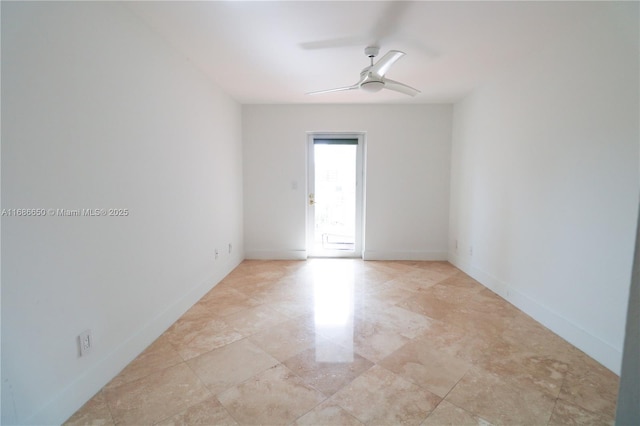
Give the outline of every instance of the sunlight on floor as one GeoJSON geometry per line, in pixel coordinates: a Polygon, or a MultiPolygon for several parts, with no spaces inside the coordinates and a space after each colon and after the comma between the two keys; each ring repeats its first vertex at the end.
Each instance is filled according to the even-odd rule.
{"type": "Polygon", "coordinates": [[[346,260],[332,260],[331,268],[324,264],[313,264],[314,310],[314,320],[316,332],[316,361],[321,362],[353,362],[354,310],[354,289],[355,273],[352,261],[346,260]],[[323,344],[322,335],[327,335],[341,342],[343,347],[336,350],[336,346],[332,344],[323,344]]]}

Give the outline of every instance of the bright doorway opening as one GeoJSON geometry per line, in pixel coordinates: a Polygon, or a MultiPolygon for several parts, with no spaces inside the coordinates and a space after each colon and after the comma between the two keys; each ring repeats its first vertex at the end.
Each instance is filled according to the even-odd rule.
{"type": "Polygon", "coordinates": [[[364,175],[362,166],[364,137],[360,134],[312,134],[309,138],[308,157],[309,181],[308,196],[308,221],[307,250],[310,257],[362,257],[363,191],[364,175]]]}

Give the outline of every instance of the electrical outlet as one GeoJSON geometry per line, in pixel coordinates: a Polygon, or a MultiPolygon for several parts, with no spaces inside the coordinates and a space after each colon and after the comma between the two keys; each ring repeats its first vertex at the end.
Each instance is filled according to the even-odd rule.
{"type": "Polygon", "coordinates": [[[91,352],[93,345],[93,338],[90,330],[86,330],[78,336],[79,345],[80,349],[80,356],[84,356],[91,352]]]}

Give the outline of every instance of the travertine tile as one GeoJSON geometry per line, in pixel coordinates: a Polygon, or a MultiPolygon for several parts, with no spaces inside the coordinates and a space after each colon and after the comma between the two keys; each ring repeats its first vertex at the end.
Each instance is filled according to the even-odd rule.
{"type": "Polygon", "coordinates": [[[474,301],[475,306],[470,303],[466,305],[460,310],[446,317],[445,321],[461,328],[469,335],[478,337],[482,339],[499,342],[503,341],[502,336],[509,325],[512,318],[499,312],[486,312],[476,309],[479,303],[474,301]]]}
{"type": "Polygon", "coordinates": [[[458,287],[448,287],[438,284],[425,291],[420,299],[406,308],[418,311],[423,310],[428,317],[434,318],[462,328],[467,334],[487,339],[494,339],[501,340],[504,333],[520,313],[515,307],[486,288],[479,291],[458,287]]]}
{"type": "Polygon", "coordinates": [[[303,414],[307,412],[324,400],[325,396],[318,391],[304,384],[301,378],[294,374],[283,365],[277,365],[226,391],[217,396],[221,403],[240,424],[248,424],[281,425],[290,424],[303,414]]]}
{"type": "Polygon", "coordinates": [[[155,423],[184,410],[192,405],[198,403],[211,396],[211,394],[187,365],[182,363],[117,387],[107,389],[105,393],[109,408],[116,424],[123,424],[134,425],[155,423]]]}
{"type": "Polygon", "coordinates": [[[520,311],[515,317],[511,319],[509,325],[502,335],[503,339],[511,345],[537,354],[559,360],[567,364],[575,362],[575,357],[578,353],[574,347],[566,341],[524,313],[520,311]]]}
{"type": "Polygon", "coordinates": [[[441,321],[433,320],[425,331],[414,340],[452,356],[466,361],[469,363],[474,363],[484,358],[489,353],[494,353],[504,344],[499,341],[493,340],[486,340],[470,334],[460,327],[441,321]]]}
{"type": "Polygon", "coordinates": [[[186,360],[216,348],[241,339],[244,336],[219,317],[215,316],[211,309],[202,304],[196,304],[189,310],[161,336],[171,343],[183,360],[186,360]]]}
{"type": "Polygon", "coordinates": [[[314,345],[316,339],[315,332],[309,323],[300,317],[282,323],[276,327],[266,329],[250,336],[249,340],[280,361],[284,361],[314,345]]]}
{"type": "Polygon", "coordinates": [[[603,367],[594,365],[593,370],[582,372],[582,374],[576,374],[576,372],[570,371],[566,374],[559,397],[561,399],[590,411],[604,416],[613,418],[615,416],[616,402],[616,398],[619,384],[619,380],[617,376],[603,367]]]}
{"type": "Polygon", "coordinates": [[[496,425],[529,424],[533,425],[546,424],[551,416],[555,401],[553,397],[534,388],[527,388],[504,380],[479,368],[472,367],[467,373],[447,396],[446,400],[496,425]]]}
{"type": "Polygon", "coordinates": [[[225,289],[231,288],[243,294],[248,297],[255,299],[262,290],[267,289],[279,280],[286,276],[287,270],[278,266],[269,265],[268,262],[261,262],[248,266],[243,262],[239,267],[226,277],[216,288],[225,289]]]}
{"type": "Polygon", "coordinates": [[[304,296],[301,294],[297,294],[295,286],[291,284],[291,280],[281,279],[265,285],[265,283],[261,283],[253,288],[249,292],[245,290],[244,292],[249,295],[254,300],[258,301],[260,305],[264,305],[281,300],[283,298],[291,298],[297,296],[304,296]]]}
{"type": "Polygon", "coordinates": [[[106,386],[106,388],[115,387],[140,378],[174,365],[181,363],[183,360],[165,336],[161,336],[135,359],[113,379],[106,386]]]}
{"type": "Polygon", "coordinates": [[[475,297],[482,292],[486,288],[467,276],[455,275],[432,286],[424,290],[420,292],[441,300],[456,304],[460,308],[465,308],[467,303],[471,301],[475,297]]]}
{"type": "Polygon", "coordinates": [[[303,379],[305,383],[320,391],[328,397],[353,380],[362,373],[372,367],[373,363],[357,354],[353,353],[346,353],[346,349],[330,342],[322,348],[313,347],[289,359],[283,363],[288,368],[303,379]],[[333,356],[327,357],[325,352],[319,356],[318,350],[331,351],[333,356]],[[331,362],[332,359],[336,361],[331,362]]]}
{"type": "Polygon", "coordinates": [[[440,402],[438,405],[422,424],[422,426],[493,426],[489,422],[464,410],[450,403],[445,400],[440,402]]]}
{"type": "Polygon", "coordinates": [[[537,348],[543,341],[547,341],[554,336],[564,343],[565,341],[528,315],[523,312],[519,312],[512,320],[510,325],[506,331],[504,337],[513,343],[528,348],[537,348]]]}
{"type": "Polygon", "coordinates": [[[416,340],[408,343],[380,362],[380,365],[431,392],[444,398],[469,369],[470,365],[466,362],[439,351],[427,345],[421,340],[416,340]]]}
{"type": "Polygon", "coordinates": [[[556,398],[559,394],[568,369],[567,364],[554,358],[504,343],[506,344],[498,345],[492,350],[487,352],[483,358],[475,364],[497,376],[518,382],[521,386],[535,388],[542,392],[548,393],[551,397],[556,398]]]}
{"type": "Polygon", "coordinates": [[[550,426],[559,426],[574,425],[578,426],[585,425],[593,425],[612,426],[615,424],[614,417],[609,415],[604,415],[596,412],[592,412],[576,405],[570,403],[559,398],[557,401],[550,420],[548,424],[550,426]]]}
{"type": "Polygon", "coordinates": [[[465,307],[474,311],[497,316],[502,318],[509,319],[509,324],[520,312],[517,308],[495,293],[487,288],[482,288],[480,291],[476,292],[465,307]]]}
{"type": "MultiPolygon", "coordinates": [[[[398,333],[396,329],[391,328],[381,323],[370,323],[366,321],[356,321],[352,340],[354,351],[360,355],[372,361],[377,362],[381,360],[410,341],[410,339],[398,333]]],[[[348,342],[341,342],[337,339],[335,339],[340,344],[346,346],[348,342]]]]}
{"type": "Polygon", "coordinates": [[[370,286],[374,286],[378,284],[393,280],[398,277],[398,272],[392,269],[387,267],[382,263],[378,261],[370,261],[370,263],[361,274],[362,279],[366,281],[370,286]]]}
{"type": "Polygon", "coordinates": [[[417,425],[421,423],[440,401],[438,396],[425,390],[395,374],[379,366],[374,366],[329,399],[356,417],[360,421],[367,424],[412,424],[417,425]]]}
{"type": "Polygon", "coordinates": [[[185,410],[157,424],[160,426],[187,426],[198,425],[207,426],[211,425],[228,426],[239,425],[229,414],[226,410],[214,396],[201,402],[191,406],[185,410]]]}
{"type": "Polygon", "coordinates": [[[419,278],[423,281],[428,282],[439,283],[459,273],[459,270],[447,262],[431,261],[433,262],[416,262],[411,265],[412,269],[408,274],[409,277],[414,278],[419,278]]]}
{"type": "Polygon", "coordinates": [[[278,364],[278,361],[254,344],[245,339],[206,353],[186,362],[213,394],[218,394],[233,386],[238,384],[271,367],[278,364]]]}
{"type": "Polygon", "coordinates": [[[261,305],[256,307],[247,309],[237,313],[225,317],[225,322],[232,326],[236,330],[246,336],[257,333],[258,332],[273,327],[291,319],[265,305],[261,305]]]}
{"type": "Polygon", "coordinates": [[[393,287],[398,289],[402,289],[406,291],[417,292],[424,290],[434,285],[438,282],[438,279],[422,271],[418,271],[411,274],[407,274],[383,283],[384,287],[393,287]]]}
{"type": "MultiPolygon", "coordinates": [[[[209,337],[211,343],[216,342],[219,346],[245,337],[232,327],[220,317],[217,317],[212,311],[202,304],[196,304],[190,309],[162,335],[180,352],[181,348],[188,348],[190,343],[197,337],[200,339],[209,337]]],[[[195,342],[194,347],[200,347],[204,345],[199,342],[195,342]]]]}
{"type": "Polygon", "coordinates": [[[402,424],[507,425],[612,424],[619,378],[598,363],[447,262],[391,261],[372,262],[353,259],[312,259],[308,261],[245,261],[229,274],[69,420],[68,424],[256,424],[402,424]]]}
{"type": "Polygon", "coordinates": [[[103,426],[111,426],[115,424],[110,413],[103,390],[102,390],[86,403],[72,416],[63,424],[66,426],[82,426],[86,425],[103,426]]]}
{"type": "Polygon", "coordinates": [[[410,311],[423,315],[429,318],[439,320],[445,322],[454,314],[462,310],[462,306],[457,302],[446,300],[438,296],[436,285],[429,289],[416,293],[414,297],[406,299],[398,303],[398,306],[410,311]]]}
{"type": "Polygon", "coordinates": [[[205,295],[197,304],[202,305],[218,316],[225,316],[239,312],[245,309],[251,308],[259,305],[259,302],[232,288],[219,288],[215,287],[205,295]]]}
{"type": "Polygon", "coordinates": [[[309,426],[328,425],[355,426],[363,426],[364,424],[359,421],[354,417],[335,403],[329,401],[325,401],[298,419],[295,424],[300,426],[305,425],[309,426]]]}
{"type": "Polygon", "coordinates": [[[181,357],[185,361],[210,351],[240,340],[245,336],[237,331],[224,320],[216,319],[212,319],[205,324],[196,332],[191,333],[191,338],[188,342],[177,343],[173,345],[181,357]]]}
{"type": "Polygon", "coordinates": [[[390,306],[379,309],[373,309],[362,311],[357,317],[367,322],[382,326],[410,339],[419,335],[429,327],[430,319],[425,316],[402,308],[398,306],[390,306]]]}
{"type": "Polygon", "coordinates": [[[416,296],[416,292],[407,289],[395,284],[393,280],[378,285],[374,288],[370,288],[363,296],[361,299],[364,308],[371,306],[374,304],[390,306],[395,305],[416,296]]]}
{"type": "Polygon", "coordinates": [[[313,314],[314,310],[313,304],[307,297],[297,296],[292,297],[283,297],[269,302],[265,305],[291,319],[295,319],[303,315],[313,314]]]}
{"type": "Polygon", "coordinates": [[[485,288],[484,286],[468,275],[456,269],[456,272],[450,273],[448,277],[438,283],[440,285],[450,289],[454,288],[458,288],[470,290],[473,292],[478,292],[485,288]]]}

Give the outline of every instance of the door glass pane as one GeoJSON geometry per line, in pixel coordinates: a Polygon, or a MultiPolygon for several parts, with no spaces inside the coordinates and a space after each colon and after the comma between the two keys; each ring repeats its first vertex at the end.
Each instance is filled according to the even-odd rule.
{"type": "Polygon", "coordinates": [[[356,206],[356,163],[357,145],[351,144],[314,144],[315,176],[315,230],[314,241],[315,249],[324,250],[332,250],[355,251],[356,206]]]}

